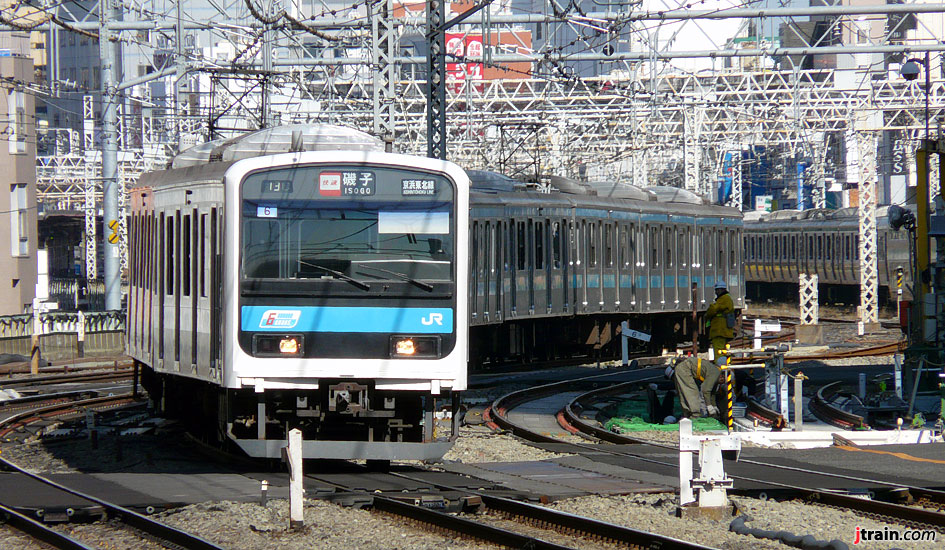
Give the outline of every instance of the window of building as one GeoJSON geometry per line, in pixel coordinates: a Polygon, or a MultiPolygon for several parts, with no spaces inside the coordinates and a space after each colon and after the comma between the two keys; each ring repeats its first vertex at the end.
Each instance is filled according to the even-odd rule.
{"type": "Polygon", "coordinates": [[[27,201],[27,184],[11,184],[10,189],[11,250],[12,256],[27,256],[29,253],[29,213],[27,201]]]}
{"type": "Polygon", "coordinates": [[[12,122],[9,127],[9,154],[22,154],[26,153],[27,130],[26,125],[25,95],[22,91],[12,90],[8,92],[8,120],[12,122]]]}

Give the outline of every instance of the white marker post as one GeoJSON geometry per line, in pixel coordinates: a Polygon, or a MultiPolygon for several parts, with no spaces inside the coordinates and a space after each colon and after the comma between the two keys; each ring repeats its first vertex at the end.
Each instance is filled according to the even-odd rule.
{"type": "Polygon", "coordinates": [[[303,485],[302,446],[302,432],[298,429],[289,430],[288,444],[286,448],[287,459],[290,476],[290,529],[300,529],[304,527],[303,496],[304,492],[303,485]]]}
{"type": "Polygon", "coordinates": [[[692,420],[685,418],[679,421],[679,473],[680,493],[679,506],[685,506],[695,501],[692,485],[693,467],[693,458],[694,444],[692,436],[692,420]]]}

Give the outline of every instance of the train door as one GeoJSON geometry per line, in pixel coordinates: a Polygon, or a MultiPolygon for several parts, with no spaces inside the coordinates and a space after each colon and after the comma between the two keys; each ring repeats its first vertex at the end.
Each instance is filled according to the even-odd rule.
{"type": "Polygon", "coordinates": [[[176,239],[178,223],[177,217],[173,212],[166,216],[164,263],[164,295],[162,316],[164,317],[162,324],[163,332],[163,356],[166,367],[179,359],[177,344],[176,331],[179,327],[178,317],[179,301],[175,295],[177,258],[176,239]]]}
{"type": "Polygon", "coordinates": [[[588,311],[599,311],[603,303],[601,286],[602,286],[601,276],[602,264],[601,258],[602,228],[600,221],[595,220],[588,223],[587,240],[587,267],[586,286],[588,311]]]}
{"type": "Polygon", "coordinates": [[[568,257],[564,263],[567,272],[565,277],[566,295],[565,311],[579,312],[578,299],[578,286],[577,281],[579,265],[579,257],[577,253],[578,240],[577,236],[578,230],[578,223],[573,218],[568,221],[566,226],[567,230],[566,240],[568,257]]]}
{"type": "Polygon", "coordinates": [[[661,252],[661,227],[654,224],[648,228],[649,235],[648,240],[649,288],[648,303],[657,304],[661,306],[664,302],[662,295],[662,265],[660,260],[661,252]]]}
{"type": "Polygon", "coordinates": [[[618,302],[617,293],[617,277],[615,241],[616,237],[616,228],[614,222],[606,219],[602,224],[600,234],[601,238],[600,261],[600,304],[601,310],[610,311],[615,311],[618,302]]]}
{"type": "Polygon", "coordinates": [[[499,243],[497,240],[497,223],[489,220],[486,224],[486,238],[489,242],[489,250],[486,258],[486,300],[485,309],[487,321],[493,321],[499,317],[498,298],[498,294],[499,286],[497,281],[498,277],[498,269],[500,256],[499,243]]]}
{"type": "Polygon", "coordinates": [[[478,221],[473,221],[470,230],[469,245],[470,243],[470,255],[468,300],[470,311],[470,318],[473,324],[478,324],[479,312],[479,305],[477,302],[477,292],[479,273],[477,264],[478,254],[478,221]]]}
{"type": "Polygon", "coordinates": [[[535,231],[534,222],[531,218],[527,220],[525,230],[525,242],[526,246],[524,251],[526,260],[525,271],[526,276],[523,283],[526,289],[525,299],[528,305],[528,315],[534,315],[535,311],[535,279],[536,275],[535,264],[535,231]]]}
{"type": "Polygon", "coordinates": [[[676,291],[683,309],[692,309],[692,292],[689,287],[689,281],[693,280],[690,271],[692,268],[692,240],[691,236],[692,228],[685,224],[679,224],[676,239],[676,246],[679,251],[679,267],[677,268],[676,283],[676,291]]]}
{"type": "MultiPolygon", "coordinates": [[[[519,285],[518,280],[521,250],[521,235],[519,235],[519,223],[513,218],[509,225],[509,239],[510,251],[509,274],[510,285],[509,286],[510,308],[510,314],[514,316],[518,315],[519,291],[519,285]]],[[[523,260],[520,264],[524,265],[523,260]]]]}
{"type": "Polygon", "coordinates": [[[616,296],[615,311],[626,311],[630,303],[630,294],[631,290],[628,239],[629,237],[627,225],[618,223],[616,227],[616,240],[615,245],[617,258],[615,266],[616,276],[616,296]]]}
{"type": "Polygon", "coordinates": [[[545,278],[546,276],[545,295],[546,313],[559,312],[561,307],[556,307],[555,301],[556,291],[558,287],[557,281],[560,277],[560,246],[559,224],[548,219],[544,220],[546,246],[547,250],[546,255],[545,278]]]}
{"type": "Polygon", "coordinates": [[[667,224],[662,227],[663,239],[664,264],[662,281],[664,292],[664,300],[667,305],[665,309],[676,309],[678,302],[676,283],[677,256],[675,234],[675,226],[672,224],[667,224]]]}
{"type": "Polygon", "coordinates": [[[532,278],[533,284],[533,290],[532,294],[533,304],[533,314],[543,315],[547,313],[547,307],[548,303],[547,296],[548,287],[547,256],[548,248],[545,227],[545,220],[540,219],[536,219],[533,224],[534,242],[534,253],[533,274],[532,278]]]}
{"type": "Polygon", "coordinates": [[[625,305],[624,309],[633,309],[636,304],[636,291],[637,287],[636,274],[638,270],[638,261],[636,255],[636,225],[632,223],[625,227],[626,234],[625,249],[625,261],[623,265],[624,272],[623,276],[626,282],[626,289],[623,291],[621,299],[625,305]]]}
{"type": "Polygon", "coordinates": [[[589,257],[587,251],[587,242],[588,224],[586,220],[581,220],[576,226],[576,233],[575,237],[576,245],[576,276],[577,280],[576,291],[576,311],[584,312],[588,312],[588,301],[587,280],[589,257]],[[577,304],[581,307],[578,309],[577,304]]]}
{"type": "Polygon", "coordinates": [[[705,231],[694,224],[689,245],[691,248],[692,266],[691,264],[690,275],[692,284],[696,285],[696,302],[695,306],[701,309],[704,299],[704,290],[705,286],[702,266],[703,264],[702,239],[702,232],[705,231]]]}
{"type": "Polygon", "coordinates": [[[190,324],[188,328],[189,336],[186,340],[187,350],[184,355],[184,361],[190,365],[194,373],[198,373],[198,341],[199,276],[200,258],[199,223],[199,210],[195,207],[188,217],[187,244],[187,253],[182,256],[187,258],[182,276],[189,281],[186,285],[188,291],[186,295],[190,312],[190,324]]]}

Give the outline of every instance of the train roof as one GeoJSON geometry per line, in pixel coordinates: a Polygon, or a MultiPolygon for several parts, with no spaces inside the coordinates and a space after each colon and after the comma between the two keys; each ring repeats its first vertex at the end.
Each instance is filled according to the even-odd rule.
{"type": "MultiPolygon", "coordinates": [[[[799,221],[804,225],[822,224],[826,225],[853,224],[859,221],[857,206],[837,209],[780,210],[771,212],[744,212],[744,220],[746,224],[769,225],[773,227],[778,227],[784,225],[796,225],[799,221]]],[[[889,206],[885,205],[876,207],[876,214],[877,224],[885,223],[889,206]]],[[[915,206],[906,206],[913,211],[915,206]]]]}
{"type": "Polygon", "coordinates": [[[197,145],[180,153],[172,159],[171,168],[182,168],[215,162],[230,162],[243,159],[279,153],[314,151],[359,151],[384,152],[384,145],[379,139],[364,132],[341,126],[325,124],[293,124],[259,130],[232,138],[215,140],[197,145]]]}

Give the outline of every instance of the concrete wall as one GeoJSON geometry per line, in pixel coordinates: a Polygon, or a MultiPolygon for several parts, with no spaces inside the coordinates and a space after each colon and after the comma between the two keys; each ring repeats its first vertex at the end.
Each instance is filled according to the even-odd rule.
{"type": "Polygon", "coordinates": [[[22,313],[26,304],[31,304],[34,297],[37,274],[36,256],[37,242],[37,206],[35,173],[36,153],[35,110],[34,95],[18,83],[31,83],[33,79],[33,63],[29,57],[0,57],[0,116],[8,120],[7,129],[0,137],[0,316],[22,313]],[[14,203],[14,188],[18,185],[25,185],[25,208],[18,210],[14,203]],[[17,109],[10,110],[10,101],[16,101],[17,96],[21,97],[22,114],[15,115],[17,109]],[[24,241],[22,247],[14,241],[14,232],[19,233],[24,241]]]}
{"type": "MultiPolygon", "coordinates": [[[[97,356],[112,356],[124,353],[125,336],[123,331],[112,331],[108,332],[85,334],[84,351],[80,353],[77,341],[77,333],[59,333],[41,335],[40,342],[41,355],[43,359],[52,361],[73,359],[82,356],[88,357],[97,356]]],[[[16,354],[29,357],[31,350],[31,337],[9,337],[0,339],[0,354],[16,354]]]]}

